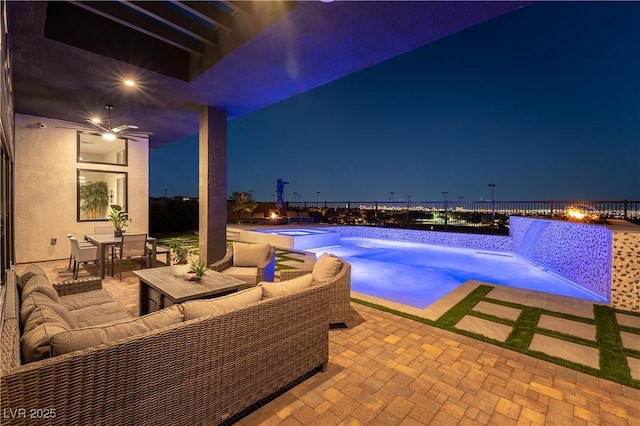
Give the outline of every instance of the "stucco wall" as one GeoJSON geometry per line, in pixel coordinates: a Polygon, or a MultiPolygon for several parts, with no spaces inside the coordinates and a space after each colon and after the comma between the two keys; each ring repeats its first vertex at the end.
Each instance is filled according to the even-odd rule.
{"type": "Polygon", "coordinates": [[[80,237],[92,233],[95,225],[110,225],[104,221],[77,222],[77,168],[123,172],[128,172],[128,211],[133,221],[127,232],[148,232],[148,143],[142,140],[129,142],[129,166],[117,166],[77,162],[77,138],[73,123],[30,115],[16,114],[15,121],[16,152],[15,175],[15,214],[16,262],[21,263],[68,258],[71,249],[65,234],[70,233],[80,237]],[[51,237],[57,237],[57,244],[50,245],[51,237]],[[37,123],[45,123],[45,129],[38,128],[37,123]]]}

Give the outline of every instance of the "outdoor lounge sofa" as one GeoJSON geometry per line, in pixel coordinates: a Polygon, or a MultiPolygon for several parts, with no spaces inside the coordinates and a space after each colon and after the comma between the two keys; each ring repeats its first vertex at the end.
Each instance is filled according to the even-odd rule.
{"type": "Polygon", "coordinates": [[[316,283],[327,283],[330,287],[330,324],[346,324],[350,316],[351,267],[349,263],[338,257],[324,252],[317,260],[312,269],[284,269],[280,271],[280,281],[282,282],[306,275],[311,280],[316,283]]]}
{"type": "MultiPolygon", "coordinates": [[[[68,346],[69,352],[57,354],[58,347],[38,352],[43,359],[25,363],[25,358],[35,355],[21,350],[22,327],[20,323],[21,309],[30,309],[19,299],[30,291],[51,300],[36,307],[30,315],[46,314],[36,327],[64,328],[54,316],[61,307],[43,308],[72,297],[76,304],[89,306],[98,297],[104,297],[99,279],[50,284],[40,277],[33,285],[11,270],[7,272],[5,285],[0,287],[1,325],[0,405],[3,409],[2,425],[31,424],[37,419],[48,425],[137,425],[144,424],[173,425],[216,424],[233,419],[235,415],[276,392],[295,380],[325,369],[328,363],[329,289],[328,285],[269,287],[281,283],[268,283],[216,299],[188,301],[139,318],[129,318],[82,328],[68,346]],[[88,335],[96,334],[99,343],[92,343],[88,335]],[[20,291],[19,282],[26,286],[37,287],[20,291]],[[55,288],[59,301],[49,292],[55,288]]],[[[52,334],[47,344],[59,345],[53,341],[61,334],[52,334]]]]}
{"type": "Polygon", "coordinates": [[[287,215],[289,223],[314,223],[314,218],[309,215],[308,212],[304,211],[287,211],[287,215]]]}

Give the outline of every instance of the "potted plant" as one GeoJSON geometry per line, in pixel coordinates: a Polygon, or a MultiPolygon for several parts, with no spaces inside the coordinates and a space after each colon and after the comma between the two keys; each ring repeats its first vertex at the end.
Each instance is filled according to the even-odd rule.
{"type": "Polygon", "coordinates": [[[108,187],[106,182],[102,181],[95,182],[88,182],[80,187],[81,209],[90,219],[95,219],[99,217],[101,213],[108,205],[108,187]]]}
{"type": "Polygon", "coordinates": [[[108,219],[114,226],[115,229],[114,234],[116,236],[121,236],[124,229],[131,223],[131,219],[128,217],[128,213],[120,206],[115,204],[111,206],[111,210],[109,214],[108,219]]]}
{"type": "Polygon", "coordinates": [[[170,253],[171,251],[170,259],[173,264],[172,267],[172,272],[174,276],[181,276],[186,274],[189,270],[187,263],[188,257],[191,253],[191,249],[187,246],[185,241],[179,238],[175,238],[169,241],[169,245],[170,253]]]}
{"type": "Polygon", "coordinates": [[[200,281],[205,274],[207,269],[205,263],[201,261],[197,260],[192,260],[189,266],[192,274],[188,274],[190,281],[200,281]]]}

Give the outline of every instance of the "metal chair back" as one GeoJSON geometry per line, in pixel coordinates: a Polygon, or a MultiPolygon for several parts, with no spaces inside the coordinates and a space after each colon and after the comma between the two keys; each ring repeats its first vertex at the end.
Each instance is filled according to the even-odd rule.
{"type": "Polygon", "coordinates": [[[95,226],[94,229],[94,233],[97,234],[110,234],[114,232],[115,230],[114,226],[112,225],[110,226],[95,226]]]}
{"type": "Polygon", "coordinates": [[[142,257],[146,256],[146,246],[147,234],[123,234],[122,238],[121,251],[121,257],[124,258],[138,257],[142,257]]]}

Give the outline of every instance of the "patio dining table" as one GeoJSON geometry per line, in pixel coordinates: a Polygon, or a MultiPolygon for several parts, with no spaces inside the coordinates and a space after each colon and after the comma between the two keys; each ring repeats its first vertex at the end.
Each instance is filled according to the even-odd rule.
{"type": "MultiPolygon", "coordinates": [[[[105,264],[106,262],[105,255],[107,247],[121,244],[122,240],[121,236],[117,237],[112,233],[107,233],[103,234],[85,234],[84,238],[97,246],[98,250],[100,273],[100,278],[105,278],[105,264]]],[[[151,260],[147,259],[147,267],[153,267],[155,263],[156,253],[156,246],[157,242],[156,238],[147,236],[147,243],[152,244],[151,260]]]]}

